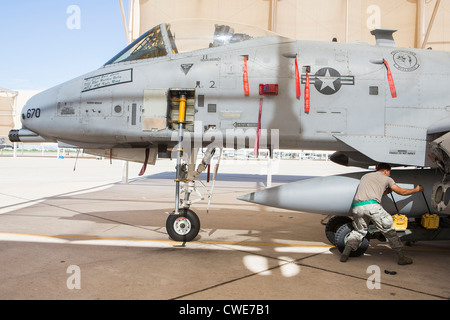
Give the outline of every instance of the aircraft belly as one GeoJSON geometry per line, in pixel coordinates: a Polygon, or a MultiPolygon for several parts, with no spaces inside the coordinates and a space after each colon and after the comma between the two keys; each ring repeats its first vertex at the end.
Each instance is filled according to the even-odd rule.
{"type": "MultiPolygon", "coordinates": [[[[101,149],[86,148],[84,151],[85,153],[102,157],[123,160],[135,162],[140,163],[145,163],[146,158],[146,148],[141,148],[131,149],[129,148],[125,149],[121,148],[101,149]]],[[[155,165],[157,160],[157,152],[158,152],[157,148],[149,148],[149,154],[147,162],[148,165],[155,165]]]]}

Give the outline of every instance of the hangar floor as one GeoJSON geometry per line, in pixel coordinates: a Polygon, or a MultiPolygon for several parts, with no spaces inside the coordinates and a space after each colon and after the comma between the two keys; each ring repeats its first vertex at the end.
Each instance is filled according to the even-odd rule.
{"type": "MultiPolygon", "coordinates": [[[[201,219],[202,229],[196,241],[184,245],[170,241],[165,231],[167,212],[172,211],[174,195],[173,162],[161,159],[155,167],[149,167],[144,178],[131,177],[129,185],[122,183],[122,162],[80,159],[74,172],[75,159],[0,158],[0,299],[138,299],[237,300],[364,299],[450,299],[450,242],[420,242],[407,249],[415,264],[407,266],[398,266],[393,252],[382,243],[374,243],[364,256],[340,264],[338,251],[327,242],[321,221],[323,216],[264,207],[239,201],[237,196],[265,187],[265,162],[222,161],[210,212],[206,213],[207,200],[193,207],[201,219]],[[385,274],[384,270],[397,271],[396,275],[385,274]]],[[[294,181],[310,176],[343,173],[356,169],[340,167],[329,162],[297,161],[283,161],[274,164],[273,185],[294,181]]],[[[141,166],[131,163],[129,173],[138,173],[141,166]]]]}

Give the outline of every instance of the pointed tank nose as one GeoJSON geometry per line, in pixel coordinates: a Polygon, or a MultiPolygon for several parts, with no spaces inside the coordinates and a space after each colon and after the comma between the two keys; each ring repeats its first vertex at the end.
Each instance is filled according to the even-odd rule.
{"type": "Polygon", "coordinates": [[[360,174],[355,176],[335,176],[312,178],[286,184],[276,187],[255,192],[240,197],[237,199],[249,202],[268,206],[291,210],[312,213],[324,214],[341,215],[345,216],[349,214],[353,198],[359,183],[360,174]]]}

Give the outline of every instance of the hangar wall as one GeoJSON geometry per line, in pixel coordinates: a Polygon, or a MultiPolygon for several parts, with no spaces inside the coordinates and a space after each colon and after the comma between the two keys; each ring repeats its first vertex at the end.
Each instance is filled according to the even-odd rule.
{"type": "Polygon", "coordinates": [[[0,88],[0,139],[5,138],[8,144],[12,143],[8,140],[8,134],[10,130],[14,128],[14,111],[16,103],[16,99],[18,92],[0,88]]]}
{"type": "Polygon", "coordinates": [[[438,50],[450,50],[450,1],[444,0],[291,0],[210,0],[206,1],[198,0],[129,0],[130,8],[130,14],[128,30],[131,40],[135,39],[142,33],[160,23],[185,18],[194,18],[233,21],[256,26],[260,28],[271,30],[287,37],[300,40],[311,40],[330,41],[335,37],[340,42],[362,41],[374,44],[374,39],[370,31],[377,28],[392,29],[398,30],[395,36],[398,46],[421,48],[429,28],[430,30],[425,46],[438,50]]]}

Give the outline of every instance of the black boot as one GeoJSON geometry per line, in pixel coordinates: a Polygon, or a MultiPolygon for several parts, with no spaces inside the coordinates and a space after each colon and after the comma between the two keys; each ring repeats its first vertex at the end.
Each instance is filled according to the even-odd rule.
{"type": "Polygon", "coordinates": [[[398,257],[398,264],[401,265],[405,265],[412,264],[413,260],[410,258],[405,256],[404,253],[403,249],[403,245],[397,234],[395,230],[392,230],[385,234],[385,235],[391,247],[396,253],[398,257]]]}
{"type": "Polygon", "coordinates": [[[403,249],[397,249],[395,250],[398,256],[398,264],[401,265],[406,265],[414,263],[412,262],[414,261],[410,258],[404,255],[404,253],[403,249]]]}
{"type": "Polygon", "coordinates": [[[348,259],[352,250],[352,248],[347,244],[345,247],[344,251],[342,253],[340,260],[342,262],[346,262],[348,259]]]}

